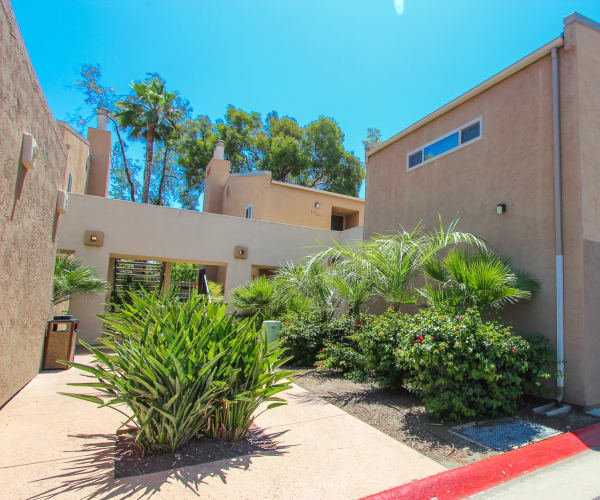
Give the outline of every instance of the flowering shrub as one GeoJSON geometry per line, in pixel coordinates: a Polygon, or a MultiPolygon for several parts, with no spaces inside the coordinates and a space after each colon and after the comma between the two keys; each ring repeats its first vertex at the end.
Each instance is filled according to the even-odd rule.
{"type": "Polygon", "coordinates": [[[427,409],[438,418],[448,418],[455,421],[477,416],[494,416],[514,413],[518,400],[523,394],[527,383],[539,383],[541,378],[549,378],[548,363],[551,358],[551,350],[547,341],[537,336],[534,343],[514,334],[511,328],[496,321],[484,322],[476,310],[471,309],[461,316],[447,316],[434,309],[428,309],[412,317],[410,321],[404,322],[406,329],[396,337],[399,341],[396,357],[398,366],[405,371],[405,382],[408,388],[420,395],[427,409]]]}
{"type": "Polygon", "coordinates": [[[292,363],[297,366],[314,366],[319,351],[324,348],[326,344],[334,344],[346,342],[349,335],[353,334],[353,322],[351,318],[344,317],[327,321],[318,313],[288,315],[282,322],[281,340],[282,346],[287,350],[286,354],[293,357],[292,363]]]}

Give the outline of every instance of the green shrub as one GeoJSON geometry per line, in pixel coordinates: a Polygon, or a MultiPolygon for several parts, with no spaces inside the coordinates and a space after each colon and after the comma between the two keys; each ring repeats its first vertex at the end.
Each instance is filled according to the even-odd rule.
{"type": "Polygon", "coordinates": [[[390,309],[383,314],[366,316],[363,322],[363,327],[352,337],[357,346],[357,350],[361,353],[363,362],[361,368],[365,377],[371,378],[377,381],[384,387],[398,387],[402,385],[404,373],[398,362],[397,350],[402,343],[400,338],[406,334],[412,320],[412,316],[394,311],[390,309]]]}
{"type": "Polygon", "coordinates": [[[100,316],[107,328],[99,348],[83,343],[94,355],[93,366],[64,362],[95,376],[98,382],[70,384],[94,389],[99,395],[63,394],[117,409],[116,405],[124,404],[129,410],[128,421],[137,427],[136,441],[143,451],[175,451],[199,433],[235,439],[243,436],[252,422],[252,413],[261,402],[271,402],[269,408],[286,403],[273,395],[290,387],[290,372],[277,370],[285,361],[280,348],[269,346],[250,320],[234,321],[224,305],[209,304],[203,295],[194,295],[182,304],[172,295],[133,293],[118,312],[110,312],[100,316]]]}
{"type": "Polygon", "coordinates": [[[447,418],[456,421],[478,416],[496,416],[514,413],[519,398],[523,395],[526,383],[549,377],[550,373],[544,365],[549,359],[550,347],[537,339],[535,346],[522,337],[513,334],[512,329],[497,322],[484,322],[476,310],[471,309],[461,316],[447,316],[431,308],[414,316],[398,338],[397,361],[399,367],[405,371],[405,381],[408,387],[420,395],[427,409],[438,418],[447,418]]]}
{"type": "Polygon", "coordinates": [[[282,347],[287,349],[286,353],[292,357],[293,363],[297,366],[311,366],[315,364],[318,352],[328,344],[344,343],[353,332],[353,319],[346,317],[330,320],[324,319],[320,313],[306,313],[286,316],[283,321],[281,336],[282,347]]]}
{"type": "Polygon", "coordinates": [[[361,355],[351,343],[326,343],[324,347],[318,352],[316,367],[320,370],[330,370],[341,371],[346,377],[356,381],[364,381],[366,377],[364,369],[364,358],[362,354],[361,355]]]}

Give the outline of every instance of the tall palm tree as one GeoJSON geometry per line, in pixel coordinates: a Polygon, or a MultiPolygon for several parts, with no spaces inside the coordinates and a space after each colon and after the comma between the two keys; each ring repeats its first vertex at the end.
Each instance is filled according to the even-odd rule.
{"type": "Polygon", "coordinates": [[[165,87],[165,82],[159,76],[153,76],[143,82],[132,82],[131,87],[134,93],[128,99],[117,103],[120,110],[117,115],[120,125],[129,131],[129,136],[134,139],[143,139],[146,143],[145,165],[142,194],[142,203],[149,203],[149,196],[154,147],[155,141],[168,137],[169,133],[183,116],[182,111],[177,108],[177,102],[178,94],[174,92],[168,92],[165,87]]]}

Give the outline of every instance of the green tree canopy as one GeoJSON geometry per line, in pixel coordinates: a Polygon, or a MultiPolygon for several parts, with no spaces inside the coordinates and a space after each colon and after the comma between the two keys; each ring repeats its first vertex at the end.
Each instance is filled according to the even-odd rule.
{"type": "Polygon", "coordinates": [[[224,119],[213,124],[207,116],[201,116],[185,122],[177,147],[180,161],[186,172],[185,176],[189,189],[201,189],[207,164],[211,157],[214,145],[219,138],[225,141],[225,156],[231,163],[232,172],[245,172],[259,170],[271,171],[274,180],[294,183],[309,187],[328,190],[357,197],[365,173],[363,164],[353,153],[346,150],[343,144],[344,134],[333,119],[322,117],[302,128],[294,118],[286,116],[281,117],[275,112],[268,114],[264,122],[256,112],[249,113],[229,105],[224,119]]]}

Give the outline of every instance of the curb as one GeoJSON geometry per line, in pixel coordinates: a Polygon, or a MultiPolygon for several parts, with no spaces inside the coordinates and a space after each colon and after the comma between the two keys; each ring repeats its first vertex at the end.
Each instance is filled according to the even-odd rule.
{"type": "Polygon", "coordinates": [[[432,499],[443,500],[460,499],[488,489],[593,448],[600,446],[600,422],[584,428],[557,436],[458,468],[450,470],[366,497],[362,500],[432,499]]]}

